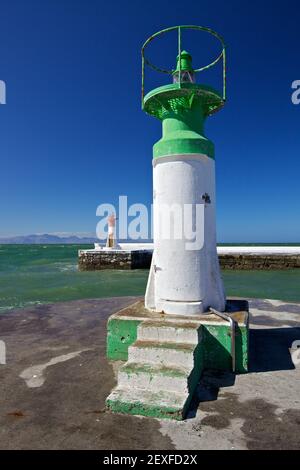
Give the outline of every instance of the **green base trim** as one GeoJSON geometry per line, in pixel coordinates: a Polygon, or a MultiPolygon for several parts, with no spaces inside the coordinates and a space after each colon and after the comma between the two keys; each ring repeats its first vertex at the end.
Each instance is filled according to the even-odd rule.
{"type": "Polygon", "coordinates": [[[108,320],[107,345],[107,358],[110,360],[117,360],[128,361],[128,347],[136,341],[137,337],[137,328],[141,321],[137,320],[121,320],[117,318],[113,318],[108,320]]]}
{"type": "MultiPolygon", "coordinates": [[[[222,325],[218,326],[212,325],[203,325],[203,344],[204,364],[206,369],[231,370],[232,366],[231,351],[231,332],[229,326],[222,325]]],[[[236,356],[236,373],[244,373],[248,372],[248,328],[246,327],[237,327],[236,332],[235,350],[236,356]]]]}
{"type": "Polygon", "coordinates": [[[202,341],[201,341],[196,348],[194,352],[194,366],[192,371],[188,379],[188,383],[189,399],[191,400],[197,386],[201,377],[204,367],[204,354],[202,341]]]}

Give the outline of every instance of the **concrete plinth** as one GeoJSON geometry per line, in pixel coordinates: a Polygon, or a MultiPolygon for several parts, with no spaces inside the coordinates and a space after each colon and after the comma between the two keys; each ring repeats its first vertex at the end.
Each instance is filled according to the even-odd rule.
{"type": "MultiPolygon", "coordinates": [[[[213,314],[186,316],[168,315],[147,310],[141,300],[111,316],[108,322],[107,347],[108,359],[128,361],[119,371],[117,386],[108,397],[106,402],[111,411],[180,420],[185,418],[192,397],[204,369],[217,369],[225,371],[232,369],[231,331],[229,322],[213,314]]],[[[248,302],[241,300],[228,300],[227,311],[235,321],[235,369],[237,373],[248,372],[248,302]]]]}

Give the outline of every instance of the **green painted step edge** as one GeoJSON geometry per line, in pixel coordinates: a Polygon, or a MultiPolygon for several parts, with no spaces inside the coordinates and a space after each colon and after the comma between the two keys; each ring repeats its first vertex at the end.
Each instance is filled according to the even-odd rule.
{"type": "Polygon", "coordinates": [[[176,420],[184,420],[184,413],[186,406],[182,409],[174,407],[164,407],[160,405],[149,405],[144,403],[138,402],[133,403],[119,400],[114,400],[106,399],[106,405],[111,411],[119,413],[137,415],[145,416],[154,418],[166,418],[176,420]]]}
{"type": "Polygon", "coordinates": [[[173,342],[158,341],[150,340],[152,341],[142,340],[137,340],[135,344],[137,347],[153,349],[159,348],[160,349],[173,349],[182,351],[186,353],[190,353],[194,351],[196,346],[195,344],[183,343],[176,342],[172,343],[173,342]]]}
{"type": "Polygon", "coordinates": [[[168,377],[179,377],[188,378],[189,374],[188,370],[186,371],[179,369],[168,367],[155,367],[151,364],[141,363],[127,363],[121,368],[121,372],[128,374],[128,376],[135,374],[137,375],[141,373],[152,375],[150,376],[156,375],[160,375],[168,377]]]}
{"type": "Polygon", "coordinates": [[[110,399],[109,396],[106,400],[106,407],[113,412],[125,414],[139,415],[148,417],[157,418],[171,419],[179,421],[184,420],[186,416],[189,409],[190,405],[195,389],[187,396],[187,398],[183,406],[183,407],[162,406],[161,404],[149,404],[141,402],[136,401],[132,402],[125,401],[118,399],[110,399]]]}

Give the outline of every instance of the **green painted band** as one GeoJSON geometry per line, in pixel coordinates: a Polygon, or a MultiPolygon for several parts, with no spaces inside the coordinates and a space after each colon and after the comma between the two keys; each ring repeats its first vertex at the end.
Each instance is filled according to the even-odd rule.
{"type": "Polygon", "coordinates": [[[171,155],[192,154],[204,154],[214,159],[214,146],[212,142],[204,138],[184,139],[175,139],[162,139],[156,143],[153,147],[153,158],[158,158],[171,155]]]}

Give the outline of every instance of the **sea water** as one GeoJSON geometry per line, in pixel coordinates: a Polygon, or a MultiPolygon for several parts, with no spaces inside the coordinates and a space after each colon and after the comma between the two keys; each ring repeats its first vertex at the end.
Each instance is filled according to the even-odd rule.
{"type": "MultiPolygon", "coordinates": [[[[77,267],[78,255],[78,250],[94,248],[90,245],[65,244],[59,245],[0,245],[0,312],[5,312],[14,308],[40,304],[89,298],[95,298],[119,296],[135,296],[144,295],[149,270],[118,270],[90,271],[80,272],[77,267]]],[[[300,302],[300,269],[280,271],[222,271],[227,296],[256,297],[300,302]]]]}

